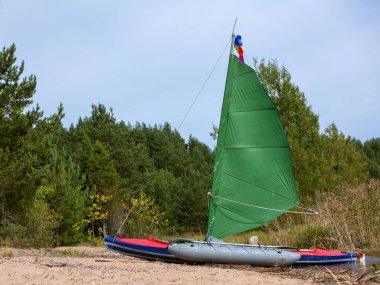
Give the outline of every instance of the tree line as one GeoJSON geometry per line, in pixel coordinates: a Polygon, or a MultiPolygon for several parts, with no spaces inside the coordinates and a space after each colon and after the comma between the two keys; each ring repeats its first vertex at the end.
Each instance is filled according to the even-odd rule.
{"type": "MultiPolygon", "coordinates": [[[[64,109],[61,103],[53,115],[45,116],[39,106],[32,103],[38,82],[34,75],[24,76],[24,62],[16,63],[16,47],[14,44],[0,51],[0,241],[4,244],[23,246],[46,246],[74,244],[87,239],[95,239],[106,234],[115,234],[126,216],[130,217],[122,230],[132,236],[144,236],[159,230],[168,233],[188,231],[204,231],[207,221],[208,201],[207,194],[212,186],[214,151],[191,135],[186,141],[170,124],[149,126],[143,123],[130,124],[116,119],[111,108],[107,109],[103,104],[93,104],[90,116],[77,119],[77,123],[67,128],[63,126],[64,109]]],[[[256,61],[256,69],[262,82],[278,108],[291,146],[293,162],[298,189],[304,203],[313,204],[317,192],[339,192],[343,184],[356,185],[365,181],[370,177],[380,179],[380,138],[370,140],[363,143],[344,134],[333,124],[321,133],[319,126],[318,117],[307,104],[305,96],[291,80],[291,76],[285,67],[279,67],[276,61],[256,61]]]]}

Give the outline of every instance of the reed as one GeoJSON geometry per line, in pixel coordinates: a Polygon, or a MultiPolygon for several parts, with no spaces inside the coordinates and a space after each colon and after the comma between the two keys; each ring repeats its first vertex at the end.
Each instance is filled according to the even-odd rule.
{"type": "Polygon", "coordinates": [[[380,182],[377,180],[373,180],[356,187],[348,186],[342,186],[340,193],[317,194],[316,204],[313,206],[320,214],[317,216],[310,216],[306,215],[296,216],[289,214],[285,214],[277,219],[265,230],[267,234],[262,242],[267,243],[286,245],[291,245],[299,247],[303,247],[314,246],[326,248],[337,248],[347,250],[361,249],[374,250],[380,248],[380,182]]]}
{"type": "Polygon", "coordinates": [[[343,186],[340,195],[331,194],[322,196],[318,201],[317,208],[320,213],[320,224],[325,227],[331,230],[337,242],[339,247],[346,248],[359,248],[376,249],[380,248],[380,182],[376,179],[357,187],[343,186]]]}

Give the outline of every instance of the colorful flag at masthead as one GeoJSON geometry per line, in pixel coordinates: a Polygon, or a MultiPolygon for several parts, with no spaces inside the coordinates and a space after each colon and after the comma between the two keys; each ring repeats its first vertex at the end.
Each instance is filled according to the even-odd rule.
{"type": "Polygon", "coordinates": [[[238,34],[235,38],[234,45],[237,52],[239,56],[239,60],[243,62],[244,62],[244,58],[243,53],[244,55],[243,45],[241,40],[241,36],[239,35],[238,34]]]}

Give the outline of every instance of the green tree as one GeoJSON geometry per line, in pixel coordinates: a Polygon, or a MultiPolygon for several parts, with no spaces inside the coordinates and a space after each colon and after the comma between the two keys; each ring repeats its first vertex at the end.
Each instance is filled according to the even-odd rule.
{"type": "Polygon", "coordinates": [[[150,196],[153,200],[158,209],[162,214],[164,220],[167,220],[166,226],[171,230],[183,222],[178,220],[179,214],[178,212],[181,210],[182,197],[183,193],[183,186],[181,181],[179,178],[175,178],[172,173],[165,169],[161,169],[151,175],[149,179],[146,187],[144,193],[150,196]]]}
{"type": "Polygon", "coordinates": [[[81,141],[86,134],[92,141],[99,141],[107,150],[115,162],[115,167],[123,179],[124,166],[124,159],[127,154],[125,152],[131,147],[131,135],[130,126],[125,124],[123,121],[117,122],[112,109],[107,110],[103,104],[93,105],[92,106],[91,116],[79,119],[76,130],[71,129],[71,133],[76,132],[81,141]]]}
{"type": "Polygon", "coordinates": [[[186,176],[183,177],[184,191],[180,211],[178,215],[183,222],[182,227],[186,226],[195,230],[202,231],[206,228],[208,209],[208,197],[207,193],[211,191],[212,185],[214,162],[214,155],[211,151],[208,146],[200,142],[194,137],[190,136],[187,146],[189,157],[188,167],[186,169],[186,176]]]}
{"type": "Polygon", "coordinates": [[[142,187],[135,185],[140,183],[145,179],[146,173],[154,168],[153,162],[149,156],[147,145],[144,143],[140,144],[133,140],[133,131],[131,126],[127,125],[123,122],[117,122],[112,110],[107,111],[104,105],[100,104],[96,105],[92,105],[92,109],[91,116],[79,120],[76,127],[70,127],[70,139],[71,149],[76,150],[85,136],[89,137],[93,141],[100,141],[114,161],[115,167],[120,177],[120,190],[127,193],[122,194],[127,196],[132,192],[142,187]]]}
{"type": "MultiPolygon", "coordinates": [[[[117,212],[120,205],[119,184],[119,176],[115,168],[115,164],[110,155],[101,142],[97,141],[94,144],[86,135],[83,140],[82,163],[82,169],[85,173],[86,179],[86,184],[90,193],[89,197],[93,196],[93,198],[89,200],[90,205],[89,208],[93,209],[93,204],[100,202],[93,199],[100,197],[106,197],[100,200],[104,202],[104,204],[99,211],[103,213],[103,215],[99,215],[93,211],[89,211],[89,215],[95,214],[102,218],[98,221],[92,217],[87,218],[91,221],[92,231],[93,235],[100,233],[106,234],[106,230],[107,220],[109,213],[117,212]],[[100,222],[102,227],[100,230],[97,226],[97,222],[100,222]]],[[[114,225],[110,224],[109,225],[112,229],[114,225]]]]}
{"type": "Polygon", "coordinates": [[[372,178],[380,180],[380,138],[373,138],[373,139],[365,141],[363,145],[359,140],[353,140],[356,145],[358,150],[362,155],[368,165],[369,175],[372,178]]]}
{"type": "Polygon", "coordinates": [[[145,134],[150,156],[153,158],[154,164],[156,169],[167,169],[177,177],[180,177],[184,172],[186,160],[186,150],[185,143],[177,131],[172,131],[170,126],[167,122],[162,126],[146,127],[144,124],[142,130],[145,134]]]}
{"type": "Polygon", "coordinates": [[[42,114],[38,107],[31,108],[32,101],[32,97],[36,89],[36,79],[34,75],[27,77],[21,78],[24,71],[24,62],[21,62],[20,66],[16,65],[17,58],[15,56],[16,48],[14,44],[7,48],[3,48],[0,54],[0,225],[5,228],[9,226],[25,224],[28,209],[33,206],[33,198],[39,185],[40,172],[43,162],[40,158],[36,146],[42,142],[46,142],[46,138],[39,138],[35,142],[35,127],[39,124],[42,114]]]}
{"type": "Polygon", "coordinates": [[[323,174],[325,186],[321,190],[338,192],[342,185],[346,184],[356,186],[365,181],[368,176],[367,164],[363,158],[350,137],[346,137],[343,133],[338,130],[335,124],[331,124],[325,131],[322,137],[322,143],[323,147],[322,152],[323,164],[322,168],[324,172],[323,174]]]}
{"type": "Polygon", "coordinates": [[[154,201],[154,199],[142,191],[136,198],[132,197],[126,200],[130,216],[127,221],[126,228],[129,236],[136,237],[144,237],[148,235],[153,235],[159,230],[166,226],[167,221],[165,217],[164,213],[160,212],[159,208],[154,201]]]}
{"type": "Polygon", "coordinates": [[[0,139],[0,146],[3,150],[8,148],[11,150],[16,149],[19,145],[21,140],[33,127],[38,121],[42,115],[37,105],[37,107],[25,112],[26,108],[30,106],[33,103],[32,98],[36,90],[36,78],[33,74],[28,77],[21,78],[24,71],[24,62],[22,61],[19,67],[16,64],[17,58],[15,57],[16,47],[13,43],[9,48],[3,48],[0,54],[0,139]]]}
{"type": "Polygon", "coordinates": [[[39,170],[39,184],[54,190],[46,196],[51,210],[53,216],[57,222],[57,227],[54,234],[56,244],[71,244],[80,242],[82,238],[84,211],[84,193],[82,189],[84,186],[84,180],[81,175],[79,165],[73,161],[70,154],[62,141],[66,132],[62,125],[62,121],[64,114],[62,103],[58,108],[58,112],[48,117],[41,120],[34,129],[32,138],[35,144],[34,154],[38,156],[41,164],[39,170]]]}
{"type": "Polygon", "coordinates": [[[85,191],[83,191],[84,183],[84,177],[81,176],[79,165],[72,161],[70,157],[66,159],[64,151],[59,154],[56,150],[51,156],[49,165],[51,170],[48,175],[44,184],[49,185],[54,190],[47,196],[52,215],[57,222],[57,228],[55,229],[56,243],[65,245],[79,243],[83,238],[83,221],[85,213],[85,191]]]}
{"type": "Polygon", "coordinates": [[[31,244],[38,247],[49,246],[55,245],[55,241],[56,237],[54,234],[59,222],[56,220],[47,200],[47,196],[54,192],[54,189],[49,187],[42,186],[37,189],[35,194],[30,207],[28,208],[26,218],[27,240],[27,244],[31,244]]]}

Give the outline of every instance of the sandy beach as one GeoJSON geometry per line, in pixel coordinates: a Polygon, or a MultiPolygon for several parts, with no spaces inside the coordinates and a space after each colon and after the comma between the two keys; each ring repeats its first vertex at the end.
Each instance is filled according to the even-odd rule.
{"type": "Polygon", "coordinates": [[[79,246],[75,247],[62,247],[51,249],[24,249],[0,248],[0,284],[93,284],[220,284],[226,284],[230,285],[239,284],[285,284],[289,285],[308,284],[337,284],[343,280],[351,280],[349,284],[355,284],[347,273],[344,277],[325,271],[308,270],[296,268],[266,268],[249,266],[208,264],[202,265],[193,265],[175,264],[144,260],[121,255],[110,252],[103,248],[88,246],[79,246]]]}

